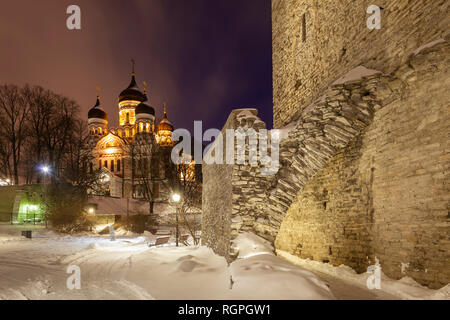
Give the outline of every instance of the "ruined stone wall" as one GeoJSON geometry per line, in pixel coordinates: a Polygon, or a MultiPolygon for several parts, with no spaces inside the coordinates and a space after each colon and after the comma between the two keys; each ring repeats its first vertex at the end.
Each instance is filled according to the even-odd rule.
{"type": "Polygon", "coordinates": [[[280,127],[300,117],[302,111],[308,106],[332,83],[343,74],[360,65],[388,74],[405,62],[410,54],[417,48],[432,41],[447,37],[450,28],[449,9],[449,2],[445,0],[424,1],[420,0],[380,0],[375,2],[371,0],[272,0],[273,50],[274,123],[274,127],[280,127]],[[382,28],[378,30],[369,30],[365,24],[369,16],[365,11],[372,3],[382,7],[382,28]]]}
{"type": "Polygon", "coordinates": [[[437,289],[450,282],[450,228],[448,212],[450,196],[450,188],[448,184],[450,156],[449,129],[450,117],[450,96],[447,91],[450,86],[450,51],[448,43],[441,43],[411,58],[393,74],[393,78],[389,83],[390,87],[398,89],[400,94],[391,102],[377,110],[370,125],[365,129],[343,149],[338,152],[305,186],[295,199],[282,224],[276,240],[276,248],[300,257],[329,262],[335,265],[346,264],[361,272],[378,258],[384,273],[393,278],[399,279],[404,276],[410,276],[420,283],[437,289]]]}
{"type": "Polygon", "coordinates": [[[368,266],[374,263],[374,259],[372,243],[372,233],[374,217],[371,208],[371,187],[372,173],[371,168],[363,165],[360,169],[362,137],[360,134],[348,147],[341,151],[312,179],[308,182],[302,192],[297,196],[289,209],[282,224],[275,243],[277,250],[281,250],[304,259],[308,259],[330,263],[337,266],[344,264],[353,268],[358,272],[365,272],[368,266]]]}

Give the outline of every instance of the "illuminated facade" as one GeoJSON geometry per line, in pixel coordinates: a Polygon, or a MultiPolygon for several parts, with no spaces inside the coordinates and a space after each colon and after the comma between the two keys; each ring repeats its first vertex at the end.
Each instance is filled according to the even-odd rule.
{"type": "Polygon", "coordinates": [[[138,198],[144,197],[143,184],[144,179],[148,191],[148,181],[151,180],[153,194],[153,198],[162,200],[168,198],[164,185],[165,176],[164,169],[164,161],[170,161],[170,153],[173,146],[172,135],[174,128],[168,119],[165,104],[163,118],[156,126],[155,122],[156,117],[154,108],[149,105],[146,89],[142,93],[137,84],[133,65],[133,70],[130,85],[119,94],[118,104],[119,126],[114,128],[108,126],[108,115],[101,105],[100,97],[98,95],[95,106],[88,112],[89,142],[89,149],[92,154],[92,160],[89,170],[93,171],[101,169],[104,174],[105,194],[115,197],[138,198]]]}

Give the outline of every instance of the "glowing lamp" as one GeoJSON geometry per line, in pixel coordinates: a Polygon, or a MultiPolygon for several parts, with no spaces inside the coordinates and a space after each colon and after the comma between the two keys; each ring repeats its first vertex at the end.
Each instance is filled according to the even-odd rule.
{"type": "Polygon", "coordinates": [[[172,195],[172,200],[177,203],[181,200],[181,196],[178,194],[176,193],[172,195]]]}

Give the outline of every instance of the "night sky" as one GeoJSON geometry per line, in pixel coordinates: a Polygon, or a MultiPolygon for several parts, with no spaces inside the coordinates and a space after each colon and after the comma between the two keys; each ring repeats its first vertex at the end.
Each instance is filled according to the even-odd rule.
{"type": "Polygon", "coordinates": [[[240,107],[257,107],[260,111],[260,116],[272,128],[271,31],[270,0],[69,0],[50,0],[30,1],[20,0],[16,1],[3,1],[0,10],[0,83],[36,84],[65,95],[77,101],[82,108],[82,117],[87,119],[87,112],[95,103],[97,85],[101,87],[102,104],[109,115],[111,127],[118,124],[117,96],[130,83],[131,57],[136,60],[137,81],[142,90],[144,80],[149,84],[150,102],[157,112],[157,120],[161,117],[163,100],[168,102],[168,116],[177,128],[192,129],[194,120],[203,120],[204,130],[211,128],[222,128],[231,110],[240,107]],[[66,8],[73,3],[81,7],[82,30],[69,31],[66,26],[66,8]]]}

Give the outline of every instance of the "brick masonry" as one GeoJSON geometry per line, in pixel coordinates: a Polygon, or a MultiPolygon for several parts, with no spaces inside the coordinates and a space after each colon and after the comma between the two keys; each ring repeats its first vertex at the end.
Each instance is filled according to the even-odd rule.
{"type": "Polygon", "coordinates": [[[343,74],[360,65],[389,74],[406,61],[408,57],[416,48],[438,39],[448,37],[450,28],[449,9],[449,2],[445,0],[424,1],[420,0],[339,0],[272,0],[273,58],[274,118],[274,126],[279,127],[299,118],[302,110],[312,103],[327,87],[343,74]],[[367,8],[374,3],[382,8],[382,28],[378,30],[369,30],[365,24],[369,16],[366,12],[367,8]],[[306,36],[303,40],[303,29],[304,25],[306,36]]]}
{"type": "MultiPolygon", "coordinates": [[[[387,12],[395,11],[394,7],[410,12],[409,17],[419,16],[421,21],[430,21],[429,15],[434,15],[434,19],[425,29],[412,35],[413,40],[398,39],[398,51],[391,46],[389,38],[385,50],[373,48],[381,55],[365,66],[381,71],[366,77],[334,85],[329,85],[354,67],[364,64],[356,55],[370,57],[353,48],[346,51],[358,63],[333,65],[311,49],[311,61],[317,59],[326,66],[311,67],[301,74],[312,82],[298,87],[302,95],[284,92],[282,96],[279,91],[292,80],[292,60],[279,38],[274,37],[274,115],[276,127],[295,119],[293,129],[280,145],[280,171],[274,176],[261,175],[261,166],[240,165],[230,166],[203,166],[204,176],[203,231],[204,243],[212,247],[230,261],[237,255],[233,240],[241,231],[250,231],[274,242],[276,248],[300,257],[329,262],[335,265],[346,264],[361,273],[378,258],[385,273],[392,278],[411,277],[420,283],[437,289],[449,283],[449,171],[450,150],[449,141],[450,105],[449,84],[450,54],[448,33],[443,32],[442,11],[447,12],[448,4],[441,1],[431,2],[397,1],[387,5],[387,12]],[[422,45],[439,37],[443,37],[428,47],[413,53],[413,45],[422,45]],[[223,181],[216,181],[222,174],[226,175],[223,181]]],[[[292,1],[273,1],[274,35],[290,20],[296,16],[292,1]],[[281,15],[287,20],[279,21],[281,15]]],[[[254,122],[248,124],[238,120],[242,110],[236,110],[230,116],[225,128],[252,127],[254,122]]],[[[311,2],[316,8],[330,8],[330,1],[311,2]]],[[[384,23],[393,21],[393,15],[384,13],[384,23]]],[[[367,43],[363,43],[367,51],[373,49],[367,43]]],[[[398,30],[405,37],[411,36],[403,30],[398,30]]],[[[361,29],[362,39],[369,36],[361,29]]],[[[300,8],[305,1],[296,1],[300,8]]],[[[413,27],[408,22],[404,30],[413,27]]],[[[287,28],[280,37],[290,32],[287,28]]]]}
{"type": "MultiPolygon", "coordinates": [[[[276,248],[301,257],[330,262],[337,265],[346,264],[361,272],[378,257],[386,274],[395,278],[407,274],[424,284],[437,287],[449,282],[448,247],[448,178],[449,148],[448,144],[449,98],[446,91],[449,86],[449,45],[445,41],[410,57],[408,61],[390,75],[376,74],[357,80],[332,86],[325,94],[323,101],[306,111],[288,136],[280,145],[280,170],[276,176],[262,176],[260,166],[240,165],[204,165],[204,211],[203,221],[204,243],[216,247],[216,251],[231,260],[237,253],[233,248],[233,240],[240,231],[250,231],[276,243],[276,248]]],[[[225,128],[236,128],[242,126],[236,119],[243,110],[236,110],[230,116],[225,128]]]]}

